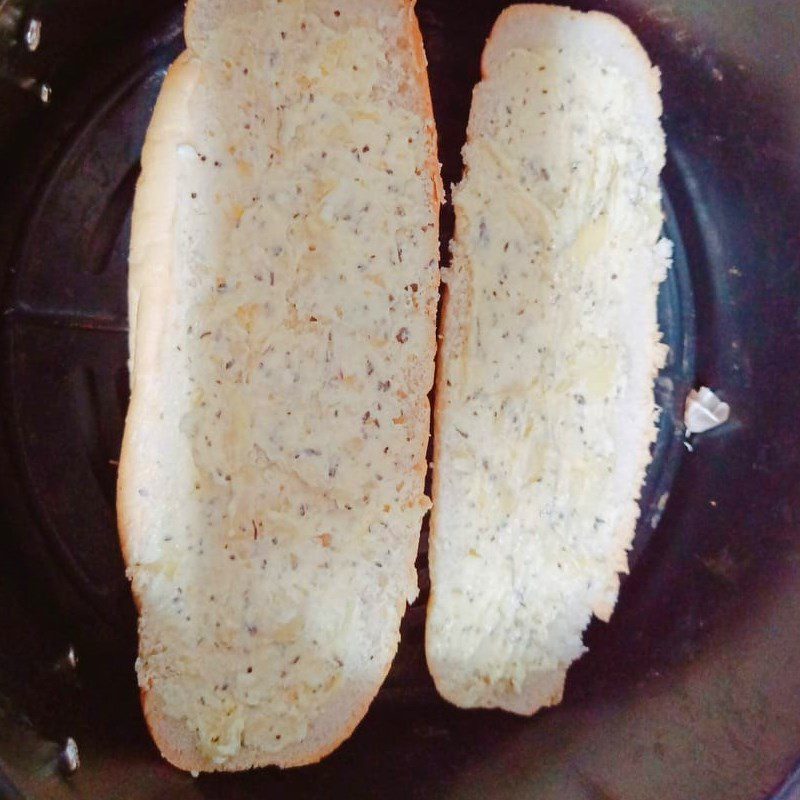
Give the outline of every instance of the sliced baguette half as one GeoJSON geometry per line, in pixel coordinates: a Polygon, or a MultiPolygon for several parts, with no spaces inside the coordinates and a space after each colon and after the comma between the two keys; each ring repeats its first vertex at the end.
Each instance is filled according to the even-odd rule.
{"type": "Polygon", "coordinates": [[[657,294],[671,257],[670,244],[661,238],[662,217],[659,178],[666,152],[660,120],[659,74],[630,30],[611,16],[543,5],[521,5],[508,8],[497,20],[482,56],[482,79],[474,92],[464,156],[465,175],[454,193],[456,230],[446,282],[442,343],[439,350],[434,435],[435,455],[430,553],[431,596],[426,629],[427,660],[440,694],[462,707],[497,707],[525,715],[560,700],[567,668],[583,652],[582,633],[593,614],[606,621],[613,610],[639,511],[637,501],[656,432],[654,380],[665,356],[657,324],[657,294]]]}
{"type": "Polygon", "coordinates": [[[148,131],[135,201],[129,277],[131,397],[120,465],[118,504],[120,537],[139,614],[138,674],[144,712],[155,742],[169,762],[192,772],[309,764],[328,754],[354,730],[378,690],[396,653],[401,615],[418,591],[414,566],[422,517],[430,504],[424,494],[438,288],[439,169],[423,49],[412,1],[379,0],[351,3],[328,0],[190,0],[186,18],[187,50],[169,70],[148,131]]]}

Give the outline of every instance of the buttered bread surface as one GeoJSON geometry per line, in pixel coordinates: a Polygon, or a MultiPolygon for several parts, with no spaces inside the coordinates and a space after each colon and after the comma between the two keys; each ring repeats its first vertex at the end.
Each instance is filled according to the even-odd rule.
{"type": "Polygon", "coordinates": [[[484,78],[475,89],[464,156],[465,176],[454,193],[456,232],[447,284],[435,414],[434,504],[430,558],[432,590],[427,627],[427,659],[441,694],[459,706],[499,707],[524,714],[560,699],[566,667],[583,652],[582,633],[593,614],[607,620],[614,605],[638,511],[636,503],[656,428],[653,380],[663,357],[656,317],[657,288],[670,259],[670,243],[659,239],[662,222],[659,176],[666,146],[659,122],[658,76],[630,32],[610,17],[541,6],[517,6],[502,14],[483,56],[484,78]]]}
{"type": "Polygon", "coordinates": [[[351,732],[379,687],[396,650],[403,608],[418,593],[414,562],[422,517],[430,505],[423,493],[438,279],[438,168],[421,43],[410,3],[382,0],[363,4],[266,0],[228,4],[197,0],[186,12],[187,51],[170,70],[148,134],[135,210],[130,279],[132,399],[123,448],[119,495],[121,536],[140,614],[138,673],[146,715],[157,743],[172,762],[191,770],[239,769],[267,763],[289,765],[317,760],[351,732]]]}

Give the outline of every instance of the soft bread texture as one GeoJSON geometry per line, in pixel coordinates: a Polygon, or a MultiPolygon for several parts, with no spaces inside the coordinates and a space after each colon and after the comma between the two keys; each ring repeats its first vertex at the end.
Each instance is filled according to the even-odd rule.
{"type": "Polygon", "coordinates": [[[440,182],[424,55],[412,2],[394,0],[336,3],[326,0],[192,0],[186,15],[187,50],[169,70],[147,136],[135,201],[129,275],[131,398],[120,465],[118,508],[121,542],[140,615],[137,669],[146,719],[161,753],[175,765],[194,772],[313,763],[335,748],[361,720],[387,672],[398,644],[400,616],[417,592],[414,564],[422,518],[430,503],[423,493],[435,340],[440,182]]]}
{"type": "Polygon", "coordinates": [[[498,18],[483,54],[481,83],[475,88],[464,155],[465,176],[454,194],[456,230],[446,282],[442,343],[438,355],[430,557],[431,592],[426,633],[427,660],[440,694],[462,707],[498,707],[524,715],[560,700],[567,668],[583,651],[582,633],[593,614],[606,621],[612,614],[639,512],[637,501],[656,432],[653,382],[665,356],[657,325],[657,292],[671,258],[670,243],[659,238],[662,224],[659,179],[665,156],[658,73],[631,32],[612,16],[548,6],[524,5],[509,8],[498,18]]]}

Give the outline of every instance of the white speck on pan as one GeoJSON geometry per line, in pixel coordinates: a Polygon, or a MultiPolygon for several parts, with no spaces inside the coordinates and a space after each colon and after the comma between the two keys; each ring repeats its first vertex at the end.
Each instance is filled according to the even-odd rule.
{"type": "Polygon", "coordinates": [[[71,775],[77,770],[80,765],[79,753],[77,743],[72,737],[68,737],[62,750],[59,757],[59,765],[63,773],[67,775],[71,775]]]}
{"type": "Polygon", "coordinates": [[[684,416],[684,422],[687,434],[699,434],[713,429],[727,422],[730,415],[730,405],[720,400],[710,388],[704,386],[697,390],[692,390],[687,397],[684,416]]]}

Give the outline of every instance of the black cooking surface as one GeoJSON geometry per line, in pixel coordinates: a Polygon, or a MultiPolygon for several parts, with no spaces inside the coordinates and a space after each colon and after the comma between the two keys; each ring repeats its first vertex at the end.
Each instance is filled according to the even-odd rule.
{"type": "MultiPolygon", "coordinates": [[[[770,73],[768,47],[723,17],[714,4],[601,3],[631,24],[663,71],[669,158],[664,177],[666,233],[676,244],[675,264],[659,296],[659,318],[672,354],[655,387],[662,414],[631,562],[613,622],[590,626],[586,639],[592,650],[570,672],[564,705],[527,721],[492,712],[457,712],[438,699],[424,665],[423,640],[427,580],[425,535],[418,559],[422,594],[404,621],[401,648],[386,685],[351,742],[317,768],[208,777],[195,783],[159,760],[139,716],[134,676],[135,618],[117,540],[114,510],[116,470],[127,398],[126,262],[131,208],[141,144],[166,67],[182,48],[181,10],[80,3],[39,8],[55,45],[29,67],[45,70],[55,93],[49,109],[11,95],[0,116],[4,135],[0,267],[4,276],[0,330],[0,508],[0,632],[6,643],[0,666],[0,769],[32,797],[253,797],[270,790],[325,797],[346,789],[349,796],[755,798],[772,789],[800,752],[800,551],[796,406],[800,395],[792,369],[800,353],[800,164],[800,119],[785,118],[791,99],[800,100],[785,53],[770,73]],[[733,408],[733,422],[684,446],[681,418],[685,394],[695,381],[712,386],[733,408]],[[69,781],[58,775],[56,754],[67,735],[79,742],[83,765],[69,781]],[[77,671],[63,661],[70,644],[79,655],[77,671]]],[[[418,9],[425,39],[446,186],[460,177],[460,151],[483,40],[503,3],[421,2],[418,9]]],[[[775,20],[768,29],[778,50],[786,30],[775,20]]],[[[443,243],[453,230],[450,206],[443,211],[443,243]]],[[[797,27],[800,10],[775,3],[797,27]]],[[[741,2],[742,26],[751,6],[741,2]]]]}

